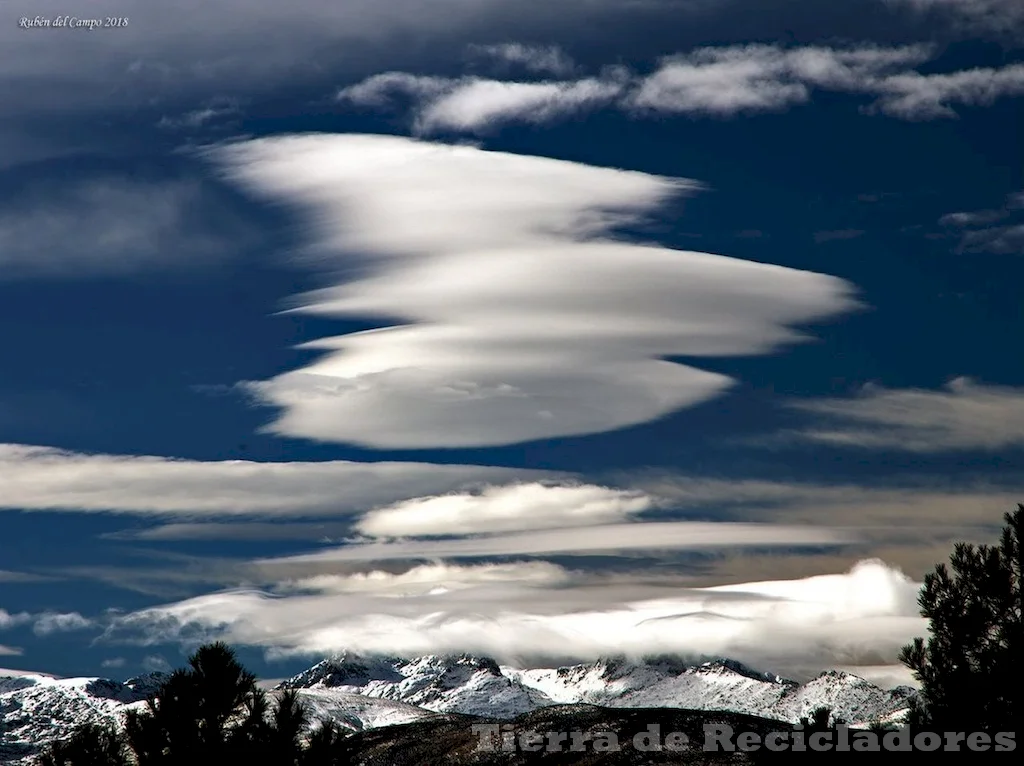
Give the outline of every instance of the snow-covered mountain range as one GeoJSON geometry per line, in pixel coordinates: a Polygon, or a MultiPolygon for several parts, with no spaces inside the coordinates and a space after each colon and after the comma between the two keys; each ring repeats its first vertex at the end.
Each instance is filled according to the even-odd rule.
{"type": "MultiPolygon", "coordinates": [[[[546,706],[579,703],[620,708],[663,707],[743,713],[792,723],[822,705],[853,726],[898,721],[905,713],[914,691],[907,686],[886,690],[847,672],[829,671],[801,684],[724,660],[695,664],[671,657],[632,661],[613,659],[556,668],[524,669],[500,665],[490,658],[470,656],[427,656],[411,659],[372,657],[346,653],[323,661],[274,687],[297,689],[315,718],[332,718],[353,731],[411,722],[453,712],[507,719],[546,706]]],[[[122,682],[96,678],[63,679],[40,675],[0,677],[0,763],[29,763],[41,745],[67,735],[73,728],[87,722],[120,721],[127,709],[145,704],[144,699],[154,693],[162,676],[152,674],[122,682]]]]}

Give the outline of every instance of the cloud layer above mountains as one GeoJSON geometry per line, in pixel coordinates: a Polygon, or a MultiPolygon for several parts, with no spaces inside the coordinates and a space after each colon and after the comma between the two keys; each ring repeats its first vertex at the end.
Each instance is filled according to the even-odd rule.
{"type": "Polygon", "coordinates": [[[864,561],[845,574],[689,590],[672,581],[655,584],[642,572],[605,576],[574,571],[547,562],[461,566],[446,564],[420,565],[399,573],[377,571],[352,575],[327,575],[283,582],[272,591],[227,591],[126,615],[109,628],[107,638],[158,643],[175,635],[192,640],[214,637],[267,648],[274,654],[318,657],[341,649],[409,655],[470,651],[510,660],[550,657],[594,658],[622,653],[636,655],[671,651],[693,656],[728,656],[780,672],[809,671],[832,665],[881,665],[890,662],[901,645],[927,628],[916,612],[917,584],[878,561],[864,561]]]}

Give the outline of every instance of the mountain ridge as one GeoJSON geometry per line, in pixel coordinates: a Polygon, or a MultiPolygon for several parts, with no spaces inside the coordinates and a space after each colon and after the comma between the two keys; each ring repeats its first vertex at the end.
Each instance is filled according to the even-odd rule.
{"type": "MultiPolygon", "coordinates": [[[[595,706],[613,709],[659,708],[732,713],[794,723],[820,705],[827,707],[852,726],[897,722],[904,716],[915,693],[909,686],[885,690],[847,671],[827,670],[802,684],[725,658],[696,662],[667,654],[634,660],[621,656],[550,668],[521,668],[500,664],[490,657],[467,654],[430,655],[408,658],[347,652],[330,656],[274,686],[271,696],[294,688],[315,718],[330,718],[353,733],[454,715],[506,720],[568,706],[595,706]]],[[[125,711],[146,705],[144,700],[155,695],[165,674],[151,673],[122,681],[100,678],[59,678],[34,674],[0,678],[0,764],[29,764],[31,756],[50,741],[68,736],[74,728],[86,723],[122,723],[125,711]]]]}

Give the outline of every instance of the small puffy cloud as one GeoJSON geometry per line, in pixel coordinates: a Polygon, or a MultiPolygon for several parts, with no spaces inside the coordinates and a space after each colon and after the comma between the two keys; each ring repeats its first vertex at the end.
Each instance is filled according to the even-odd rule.
{"type": "Polygon", "coordinates": [[[365,514],[355,525],[355,530],[368,537],[407,537],[445,535],[457,535],[585,526],[623,520],[655,506],[655,500],[644,493],[589,485],[557,486],[533,483],[490,487],[478,493],[452,494],[406,500],[365,514]]]}
{"type": "Polygon", "coordinates": [[[483,483],[549,477],[548,472],[461,465],[441,465],[425,463],[330,461],[310,462],[195,461],[152,456],[86,454],[28,445],[0,444],[0,508],[27,510],[59,510],[188,516],[345,516],[406,499],[478,486],[483,483]]]}
{"type": "Polygon", "coordinates": [[[846,572],[787,581],[752,582],[711,588],[688,588],[680,582],[654,585],[641,574],[612,580],[605,576],[554,568],[526,570],[522,563],[480,572],[477,567],[419,568],[415,576],[376,573],[371,590],[339,578],[273,591],[226,591],[124,615],[107,639],[153,643],[198,636],[262,647],[278,655],[320,656],[342,650],[408,655],[470,651],[510,660],[556,653],[585,660],[621,653],[636,655],[666,652],[730,657],[775,669],[895,663],[898,648],[928,628],[919,615],[916,600],[920,585],[879,561],[868,560],[846,572]]]}
{"type": "Polygon", "coordinates": [[[46,611],[36,614],[26,612],[10,613],[0,608],[0,630],[4,630],[31,624],[34,633],[38,636],[45,636],[55,633],[73,631],[93,627],[95,623],[77,612],[65,613],[46,611]]]}
{"type": "Polygon", "coordinates": [[[52,612],[45,612],[35,616],[33,624],[33,632],[39,636],[45,636],[55,633],[75,631],[94,627],[96,623],[77,612],[64,613],[52,612]]]}
{"type": "Polygon", "coordinates": [[[124,667],[126,664],[125,658],[121,657],[107,658],[101,662],[101,667],[108,669],[116,669],[124,667]]]}
{"type": "Polygon", "coordinates": [[[558,76],[568,76],[574,73],[576,67],[572,58],[557,46],[538,46],[519,43],[507,43],[492,45],[471,45],[468,50],[471,56],[511,67],[521,67],[530,73],[548,74],[558,76]]]}
{"type": "MultiPolygon", "coordinates": [[[[23,654],[23,649],[16,647],[12,647],[0,644],[0,656],[19,656],[23,654]]],[[[9,675],[20,675],[24,674],[24,671],[11,671],[9,675]]],[[[0,675],[5,675],[5,673],[0,669],[0,675]]]]}
{"type": "Polygon", "coordinates": [[[143,658],[141,664],[144,670],[152,672],[167,672],[171,670],[171,665],[162,655],[148,655],[143,658]]]}
{"type": "Polygon", "coordinates": [[[305,347],[329,352],[307,367],[247,385],[256,402],[280,408],[277,418],[266,430],[278,435],[383,448],[473,447],[600,432],[645,422],[720,394],[733,384],[726,376],[663,360],[668,356],[723,356],[763,354],[806,337],[791,326],[856,309],[852,286],[833,277],[720,256],[612,240],[609,230],[655,211],[666,198],[697,187],[694,183],[626,171],[386,136],[307,135],[278,137],[233,144],[215,153],[231,178],[266,198],[297,205],[309,212],[307,237],[327,275],[343,269],[354,251],[364,258],[360,277],[298,298],[296,311],[332,316],[397,317],[399,324],[309,343],[305,347]]]}
{"type": "Polygon", "coordinates": [[[111,276],[133,274],[143,270],[198,267],[220,262],[234,255],[253,240],[249,225],[205,186],[195,180],[148,181],[111,177],[78,182],[47,182],[22,190],[18,197],[0,206],[0,278],[111,276]]]}
{"type": "Polygon", "coordinates": [[[12,613],[0,608],[0,630],[5,630],[32,622],[32,615],[26,612],[12,613]]]}
{"type": "Polygon", "coordinates": [[[877,386],[867,386],[859,396],[847,399],[838,398],[793,402],[789,406],[824,418],[825,424],[793,432],[795,438],[839,446],[894,449],[915,452],[933,452],[976,449],[991,450],[1024,445],[1024,388],[987,385],[962,377],[952,381],[942,390],[908,389],[887,389],[877,386]]]}

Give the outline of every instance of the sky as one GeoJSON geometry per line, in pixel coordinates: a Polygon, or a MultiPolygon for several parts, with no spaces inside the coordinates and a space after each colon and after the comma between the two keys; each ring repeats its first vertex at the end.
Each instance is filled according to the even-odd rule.
{"type": "Polygon", "coordinates": [[[960,541],[995,543],[1004,514],[1024,500],[1024,176],[1024,7],[1016,0],[519,0],[442,0],[146,3],[3,0],[0,20],[0,668],[121,678],[178,666],[201,641],[225,639],[262,678],[285,677],[335,651],[415,655],[470,652],[522,664],[585,661],[614,654],[728,657],[799,679],[838,666],[889,684],[909,680],[897,664],[898,648],[928,630],[915,601],[921,579],[960,541]]]}

